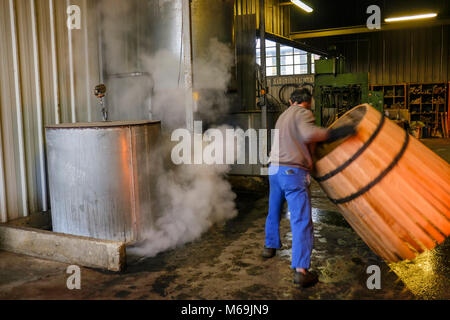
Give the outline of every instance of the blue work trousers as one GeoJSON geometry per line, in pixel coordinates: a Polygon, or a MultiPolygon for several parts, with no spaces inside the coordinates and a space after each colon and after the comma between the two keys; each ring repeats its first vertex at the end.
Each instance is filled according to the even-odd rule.
{"type": "Polygon", "coordinates": [[[282,207],[286,198],[290,215],[290,219],[292,235],[292,269],[299,268],[310,269],[310,261],[313,245],[313,228],[309,187],[309,173],[303,169],[290,167],[278,166],[280,167],[272,166],[269,169],[270,194],[269,199],[269,211],[266,221],[265,230],[266,234],[265,239],[265,246],[268,248],[273,248],[277,249],[281,248],[279,229],[282,207]]]}

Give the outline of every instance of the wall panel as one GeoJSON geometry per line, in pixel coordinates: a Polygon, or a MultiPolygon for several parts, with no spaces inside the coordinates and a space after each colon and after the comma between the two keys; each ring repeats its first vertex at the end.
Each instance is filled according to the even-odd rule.
{"type": "Polygon", "coordinates": [[[95,120],[90,110],[95,102],[92,92],[94,86],[99,80],[97,43],[95,29],[95,19],[92,8],[97,4],[95,0],[74,0],[69,3],[81,6],[82,30],[73,30],[70,38],[66,22],[68,0],[0,0],[0,79],[0,221],[4,222],[26,216],[31,213],[48,210],[48,192],[46,176],[44,125],[66,122],[95,120]]]}
{"type": "MultiPolygon", "coordinates": [[[[287,2],[280,0],[266,0],[265,14],[266,18],[266,32],[274,34],[279,36],[286,37],[290,37],[290,6],[280,6],[280,2],[287,2]]],[[[259,0],[236,0],[235,5],[235,15],[249,15],[256,14],[256,23],[257,29],[259,26],[259,0]]]]}
{"type": "Polygon", "coordinates": [[[343,54],[346,58],[347,72],[370,72],[370,80],[372,84],[386,84],[412,82],[445,82],[450,80],[450,68],[449,64],[450,56],[449,50],[450,26],[446,25],[434,27],[417,29],[399,30],[352,36],[330,38],[314,44],[326,47],[335,44],[339,53],[343,54]]]}

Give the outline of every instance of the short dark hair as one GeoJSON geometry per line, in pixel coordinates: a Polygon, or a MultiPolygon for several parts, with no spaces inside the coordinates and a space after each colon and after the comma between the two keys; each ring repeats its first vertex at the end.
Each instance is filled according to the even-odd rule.
{"type": "Polygon", "coordinates": [[[291,94],[290,101],[291,99],[292,103],[296,103],[300,104],[304,102],[311,102],[312,98],[312,95],[310,91],[306,88],[300,88],[302,89],[297,89],[291,94]]]}

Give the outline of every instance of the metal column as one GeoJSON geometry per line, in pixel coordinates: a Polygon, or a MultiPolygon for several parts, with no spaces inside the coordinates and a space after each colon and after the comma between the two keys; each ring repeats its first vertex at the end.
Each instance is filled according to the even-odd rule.
{"type": "Polygon", "coordinates": [[[191,131],[195,130],[194,129],[193,102],[193,92],[192,59],[192,48],[191,25],[191,19],[190,0],[182,0],[182,44],[183,58],[184,80],[185,91],[186,111],[186,128],[191,131]]]}
{"type": "MultiPolygon", "coordinates": [[[[267,89],[266,66],[266,57],[265,34],[265,0],[260,0],[260,23],[259,27],[260,39],[261,63],[261,67],[262,71],[261,75],[263,88],[262,88],[260,104],[261,112],[261,129],[265,130],[268,128],[267,115],[267,89]]],[[[263,154],[267,156],[268,146],[268,140],[263,138],[262,145],[262,150],[259,151],[263,154]]],[[[263,168],[261,172],[263,175],[263,168]]]]}
{"type": "Polygon", "coordinates": [[[25,143],[23,127],[22,96],[22,91],[20,77],[19,61],[18,42],[16,23],[16,15],[14,2],[13,0],[9,0],[11,35],[11,39],[13,63],[14,77],[15,97],[17,124],[18,145],[19,155],[20,180],[21,186],[22,209],[25,216],[28,216],[29,212],[28,203],[28,191],[26,171],[25,148],[25,143]]]}
{"type": "Polygon", "coordinates": [[[30,11],[32,23],[33,54],[35,78],[36,104],[37,126],[38,130],[37,134],[38,138],[39,158],[39,164],[40,186],[42,191],[41,195],[42,207],[43,212],[48,210],[47,195],[46,166],[44,142],[44,130],[43,109],[42,104],[40,64],[40,60],[38,44],[37,21],[35,6],[35,0],[30,0],[30,11]]]}

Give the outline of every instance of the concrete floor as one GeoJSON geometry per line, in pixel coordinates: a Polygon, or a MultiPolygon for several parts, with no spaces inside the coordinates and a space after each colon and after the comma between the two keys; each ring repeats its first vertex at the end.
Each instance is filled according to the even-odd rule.
{"type": "MultiPolygon", "coordinates": [[[[424,254],[414,261],[388,265],[375,255],[370,250],[353,231],[315,182],[312,186],[313,219],[315,223],[315,247],[312,258],[312,267],[320,276],[320,282],[312,288],[302,289],[292,284],[292,272],[290,268],[290,228],[288,219],[284,217],[281,224],[284,245],[275,258],[264,262],[260,255],[264,240],[264,226],[268,197],[262,196],[239,194],[237,204],[239,211],[238,217],[219,227],[215,227],[198,240],[183,247],[160,254],[156,257],[145,259],[129,256],[127,271],[117,274],[86,268],[81,271],[81,290],[68,290],[66,286],[66,264],[43,260],[0,251],[0,299],[450,299],[450,268],[448,263],[450,255],[450,239],[434,250],[424,254]],[[379,265],[382,274],[380,290],[368,290],[366,284],[368,276],[366,270],[369,265],[379,265]]],[[[425,140],[424,142],[450,163],[450,140],[425,140]]]]}

